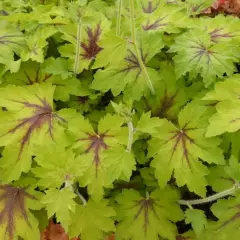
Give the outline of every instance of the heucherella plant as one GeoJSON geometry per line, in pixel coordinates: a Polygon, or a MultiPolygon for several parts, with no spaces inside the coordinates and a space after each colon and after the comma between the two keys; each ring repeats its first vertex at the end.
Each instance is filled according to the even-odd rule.
{"type": "Polygon", "coordinates": [[[238,240],[240,236],[240,146],[240,19],[233,14],[211,13],[212,0],[1,0],[0,5],[0,107],[0,240],[47,240],[43,233],[50,219],[61,225],[70,239],[93,240],[104,240],[111,236],[118,240],[211,240],[215,238],[221,240],[238,240]]]}

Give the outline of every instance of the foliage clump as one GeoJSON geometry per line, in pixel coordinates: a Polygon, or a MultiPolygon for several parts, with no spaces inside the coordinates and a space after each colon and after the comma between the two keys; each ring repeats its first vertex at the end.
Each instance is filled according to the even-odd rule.
{"type": "Polygon", "coordinates": [[[82,0],[78,1],[62,0],[1,0],[0,7],[0,143],[1,148],[0,169],[0,239],[8,240],[21,239],[27,240],[40,239],[40,231],[51,236],[50,229],[60,229],[66,237],[85,240],[101,240],[113,235],[120,240],[186,240],[239,239],[240,211],[240,162],[239,134],[240,124],[240,22],[238,16],[219,14],[213,16],[208,12],[213,0],[138,0],[82,0]]]}

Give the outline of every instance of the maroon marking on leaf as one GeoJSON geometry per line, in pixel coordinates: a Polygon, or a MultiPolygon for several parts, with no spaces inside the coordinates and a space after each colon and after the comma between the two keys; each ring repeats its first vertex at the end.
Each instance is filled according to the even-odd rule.
{"type": "Polygon", "coordinates": [[[186,237],[179,235],[177,237],[176,235],[176,240],[191,240],[193,238],[189,237],[186,237]]]}
{"type": "Polygon", "coordinates": [[[200,42],[195,41],[191,41],[197,45],[193,46],[190,46],[190,48],[197,49],[196,54],[188,61],[191,62],[194,60],[195,60],[199,63],[203,56],[206,56],[207,58],[207,60],[208,70],[211,62],[211,55],[212,57],[215,53],[215,52],[211,50],[204,46],[204,44],[199,41],[200,42]]]}
{"type": "Polygon", "coordinates": [[[53,126],[53,119],[57,119],[61,121],[66,121],[55,113],[54,113],[52,108],[47,102],[45,99],[40,98],[37,96],[40,102],[40,104],[33,104],[26,101],[25,102],[15,101],[13,102],[17,102],[23,104],[25,108],[33,109],[32,116],[27,117],[19,120],[19,123],[13,128],[8,131],[5,135],[8,134],[13,134],[18,131],[24,128],[26,128],[25,132],[22,137],[20,143],[20,150],[18,156],[18,160],[19,160],[26,144],[28,144],[30,140],[32,134],[46,124],[48,125],[48,133],[52,139],[54,141],[52,132],[54,127],[53,126]]]}
{"type": "MultiPolygon", "coordinates": [[[[231,223],[239,219],[240,219],[240,212],[238,212],[228,220],[221,225],[220,228],[224,228],[225,227],[231,223]]],[[[240,226],[239,224],[238,229],[240,226]]]]}
{"type": "Polygon", "coordinates": [[[231,38],[235,36],[231,34],[233,33],[223,33],[221,32],[225,29],[223,28],[220,28],[216,29],[211,32],[210,31],[211,39],[214,43],[217,43],[220,38],[231,38]]]}
{"type": "Polygon", "coordinates": [[[99,47],[97,43],[99,40],[99,39],[101,32],[100,25],[99,23],[94,31],[91,28],[87,27],[87,32],[88,38],[86,43],[82,42],[81,43],[81,47],[84,51],[85,52],[80,55],[84,58],[82,59],[86,59],[90,60],[95,58],[96,56],[103,48],[99,47]]]}
{"type": "MultiPolygon", "coordinates": [[[[141,72],[141,69],[140,64],[137,57],[135,53],[133,53],[129,48],[128,51],[129,55],[125,58],[126,63],[127,61],[127,66],[119,72],[124,72],[126,76],[130,71],[132,71],[137,70],[136,79],[137,80],[141,72]]],[[[144,64],[146,60],[146,59],[148,55],[149,54],[145,54],[144,56],[142,49],[140,49],[141,55],[141,57],[144,64]]]]}
{"type": "Polygon", "coordinates": [[[14,187],[10,185],[1,185],[0,188],[0,201],[4,203],[2,209],[0,213],[0,224],[6,223],[7,227],[6,228],[6,232],[9,236],[9,240],[13,240],[14,236],[15,226],[15,219],[16,215],[20,213],[28,225],[30,227],[31,227],[31,223],[30,223],[27,215],[27,211],[25,207],[25,201],[27,198],[30,199],[36,199],[35,197],[26,192],[24,188],[20,188],[14,187]]]}
{"type": "Polygon", "coordinates": [[[161,23],[161,21],[162,21],[167,17],[161,17],[163,18],[158,18],[157,20],[150,24],[149,19],[146,24],[147,25],[142,25],[142,27],[145,31],[154,30],[155,30],[161,27],[166,26],[167,26],[167,23],[161,23]]]}
{"type": "Polygon", "coordinates": [[[218,101],[211,103],[205,105],[211,107],[216,107],[216,105],[221,101],[218,101]]]}
{"type": "Polygon", "coordinates": [[[144,217],[144,231],[145,235],[147,234],[147,230],[149,223],[149,209],[154,214],[157,219],[159,219],[159,218],[155,209],[155,207],[157,204],[158,203],[154,200],[150,198],[145,198],[147,199],[142,199],[138,201],[136,201],[136,204],[132,207],[139,207],[139,209],[135,216],[132,222],[139,218],[139,217],[142,213],[144,217]]]}
{"type": "Polygon", "coordinates": [[[233,184],[237,183],[236,182],[235,180],[229,177],[230,178],[224,177],[220,177],[221,179],[231,182],[233,184]]]}
{"type": "Polygon", "coordinates": [[[8,34],[10,35],[6,35],[0,36],[0,44],[8,45],[9,44],[15,44],[22,47],[23,45],[24,47],[24,44],[16,42],[16,41],[11,40],[11,38],[22,38],[23,41],[23,35],[13,34],[8,34]]]}
{"type": "Polygon", "coordinates": [[[191,166],[189,157],[189,153],[187,148],[186,143],[189,142],[192,144],[194,143],[194,140],[187,135],[187,131],[191,130],[195,130],[197,128],[186,128],[186,125],[182,130],[172,131],[171,133],[175,134],[163,143],[165,144],[168,143],[170,141],[175,141],[172,151],[170,160],[170,162],[177,148],[178,147],[182,147],[183,152],[183,156],[186,160],[188,166],[191,170],[191,166]]]}
{"type": "Polygon", "coordinates": [[[159,116],[157,117],[163,118],[167,117],[167,113],[171,108],[174,105],[175,101],[176,96],[177,98],[178,91],[176,91],[173,95],[169,95],[167,91],[167,87],[164,92],[164,95],[162,99],[161,100],[161,106],[156,112],[154,115],[155,116],[159,116]]]}
{"type": "Polygon", "coordinates": [[[78,96],[76,101],[81,104],[85,104],[89,99],[89,97],[87,96],[78,96]]]}
{"type": "Polygon", "coordinates": [[[232,120],[228,123],[234,123],[240,120],[240,118],[237,118],[232,120]]]}
{"type": "Polygon", "coordinates": [[[26,71],[24,72],[27,79],[27,81],[25,83],[28,85],[32,85],[36,83],[46,82],[48,79],[52,77],[52,74],[44,74],[46,75],[42,78],[41,79],[40,72],[40,64],[37,66],[35,78],[31,78],[26,71]]]}
{"type": "Polygon", "coordinates": [[[94,165],[95,163],[96,171],[96,178],[98,175],[98,168],[100,164],[100,153],[102,149],[108,149],[109,146],[104,142],[105,138],[110,137],[114,137],[111,135],[107,135],[107,132],[100,134],[93,134],[85,133],[89,136],[85,138],[81,138],[77,140],[80,141],[88,141],[89,143],[88,147],[85,151],[85,153],[88,153],[92,151],[94,155],[93,162],[94,165]]]}
{"type": "Polygon", "coordinates": [[[148,3],[147,7],[144,6],[142,2],[142,9],[144,13],[149,13],[149,14],[154,12],[158,7],[160,5],[160,1],[157,3],[155,7],[153,7],[153,5],[152,0],[149,0],[148,3]]]}

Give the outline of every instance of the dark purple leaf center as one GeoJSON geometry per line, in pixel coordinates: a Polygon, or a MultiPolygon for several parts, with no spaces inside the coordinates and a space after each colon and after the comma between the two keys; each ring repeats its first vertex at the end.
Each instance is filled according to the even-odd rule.
{"type": "Polygon", "coordinates": [[[154,30],[155,30],[162,27],[167,26],[167,23],[163,23],[162,20],[163,22],[166,17],[161,17],[163,18],[159,18],[152,23],[150,23],[149,19],[145,25],[142,25],[142,26],[145,31],[154,30]]]}
{"type": "Polygon", "coordinates": [[[87,30],[86,30],[88,38],[86,42],[81,42],[81,48],[83,49],[83,53],[80,55],[84,58],[82,59],[86,59],[90,60],[95,58],[96,56],[103,48],[101,48],[98,44],[99,39],[101,34],[100,24],[98,24],[95,30],[90,29],[92,28],[87,27],[87,30]]]}
{"type": "MultiPolygon", "coordinates": [[[[137,80],[141,72],[141,69],[140,64],[137,57],[135,53],[133,53],[129,48],[128,51],[129,55],[125,58],[125,60],[127,64],[128,65],[119,72],[124,72],[126,76],[130,71],[138,70],[137,71],[136,78],[137,80]]],[[[147,57],[149,55],[147,54],[144,55],[142,49],[140,49],[141,57],[143,62],[145,63],[147,57]]]]}
{"type": "Polygon", "coordinates": [[[161,98],[160,103],[161,101],[161,107],[157,109],[157,110],[154,114],[153,112],[153,116],[156,116],[162,118],[167,118],[168,116],[168,112],[172,107],[175,104],[175,100],[177,96],[178,92],[177,90],[174,94],[170,95],[168,93],[166,88],[164,94],[165,95],[161,98]]]}
{"type": "Polygon", "coordinates": [[[153,0],[149,0],[147,6],[144,6],[142,2],[142,9],[144,13],[148,13],[149,14],[153,12],[157,9],[160,4],[160,0],[154,7],[152,1],[153,0]]]}
{"type": "Polygon", "coordinates": [[[40,76],[40,66],[39,64],[36,70],[36,74],[35,77],[33,77],[31,78],[26,71],[24,72],[26,77],[26,84],[28,85],[32,85],[36,83],[40,83],[45,82],[50,78],[52,77],[52,74],[45,74],[45,76],[43,77],[40,76]]]}
{"type": "Polygon", "coordinates": [[[189,47],[196,50],[196,54],[191,58],[189,62],[195,61],[200,62],[203,56],[204,58],[204,55],[207,59],[207,62],[206,62],[208,66],[210,65],[211,61],[211,56],[216,52],[214,52],[205,46],[204,45],[204,44],[199,41],[200,42],[195,41],[191,41],[195,44],[189,47]]]}
{"type": "Polygon", "coordinates": [[[20,130],[24,129],[24,133],[21,139],[20,145],[20,149],[18,157],[19,160],[26,144],[28,144],[33,133],[42,128],[43,125],[47,124],[48,128],[47,133],[49,134],[53,141],[54,141],[53,134],[53,119],[57,119],[61,121],[66,121],[53,112],[52,107],[48,104],[46,100],[41,98],[37,97],[39,99],[40,103],[41,104],[33,104],[26,101],[24,102],[14,101],[20,103],[24,106],[24,107],[32,110],[32,115],[28,117],[18,120],[19,123],[14,127],[7,132],[7,134],[13,134],[20,130]]]}
{"type": "Polygon", "coordinates": [[[15,218],[20,214],[31,228],[31,225],[28,219],[27,211],[25,205],[25,201],[27,198],[31,199],[35,199],[35,197],[27,193],[24,188],[20,188],[14,187],[10,185],[3,185],[1,186],[0,187],[0,200],[3,204],[3,207],[0,213],[0,224],[6,223],[7,227],[6,228],[6,232],[9,236],[9,240],[13,240],[14,236],[15,226],[15,218]]]}
{"type": "Polygon", "coordinates": [[[107,131],[106,133],[98,134],[91,134],[87,133],[88,137],[79,139],[78,141],[87,141],[90,143],[85,151],[85,153],[87,153],[92,152],[94,156],[93,159],[93,164],[95,165],[96,171],[96,176],[97,176],[100,163],[100,153],[103,149],[104,150],[108,149],[109,146],[105,143],[105,138],[110,137],[114,137],[110,135],[107,135],[107,131]]]}
{"type": "Polygon", "coordinates": [[[143,214],[144,219],[144,223],[143,228],[144,226],[144,232],[146,236],[147,232],[147,231],[149,223],[149,213],[150,211],[154,214],[157,219],[159,219],[159,218],[155,209],[156,203],[157,205],[156,201],[150,198],[145,198],[147,199],[142,199],[138,201],[136,201],[136,204],[132,207],[139,207],[138,211],[134,217],[133,221],[139,218],[139,216],[143,214]]]}
{"type": "Polygon", "coordinates": [[[187,134],[187,132],[191,130],[195,130],[195,128],[188,128],[184,127],[182,130],[172,131],[173,136],[168,139],[168,140],[164,142],[164,144],[168,143],[170,141],[174,141],[174,143],[173,147],[171,151],[171,160],[178,147],[182,149],[183,154],[183,158],[181,159],[185,159],[189,168],[191,169],[190,159],[190,155],[189,151],[187,147],[187,143],[189,143],[193,144],[194,142],[194,140],[190,137],[187,134]]]}

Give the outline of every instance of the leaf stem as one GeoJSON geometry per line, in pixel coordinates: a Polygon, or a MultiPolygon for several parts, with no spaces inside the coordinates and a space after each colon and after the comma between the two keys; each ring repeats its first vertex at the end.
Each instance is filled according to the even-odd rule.
{"type": "Polygon", "coordinates": [[[134,128],[132,122],[133,121],[129,121],[127,124],[128,126],[128,130],[129,134],[128,135],[128,143],[126,151],[129,152],[131,152],[133,141],[134,128]]]}
{"type": "Polygon", "coordinates": [[[117,20],[116,31],[116,35],[119,36],[121,31],[121,22],[122,8],[122,2],[124,1],[120,0],[119,1],[118,7],[117,20]]]}
{"type": "Polygon", "coordinates": [[[129,0],[131,16],[131,26],[132,42],[134,46],[136,53],[137,58],[141,69],[143,73],[145,80],[152,94],[155,95],[155,91],[153,87],[152,83],[147,71],[145,64],[143,62],[139,49],[137,45],[136,35],[135,26],[135,19],[134,14],[135,16],[134,4],[134,0],[129,0]]]}
{"type": "Polygon", "coordinates": [[[231,195],[237,190],[240,189],[240,183],[238,182],[232,187],[228,189],[221,192],[217,193],[213,195],[202,199],[190,200],[180,200],[177,202],[181,205],[185,205],[189,206],[202,204],[212,202],[224,197],[231,195]]]}
{"type": "Polygon", "coordinates": [[[78,190],[77,185],[74,190],[74,188],[72,185],[73,190],[78,196],[81,200],[84,206],[85,205],[87,204],[87,201],[81,194],[78,190]]]}
{"type": "Polygon", "coordinates": [[[76,76],[77,72],[79,65],[80,48],[81,40],[81,33],[82,25],[81,20],[78,24],[77,28],[77,32],[76,47],[76,51],[74,65],[74,73],[76,76]]]}

